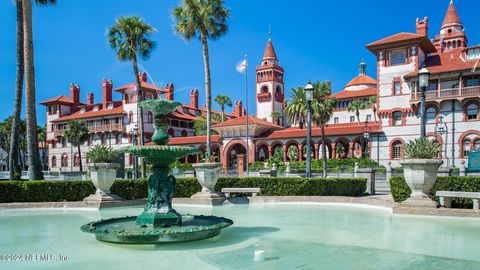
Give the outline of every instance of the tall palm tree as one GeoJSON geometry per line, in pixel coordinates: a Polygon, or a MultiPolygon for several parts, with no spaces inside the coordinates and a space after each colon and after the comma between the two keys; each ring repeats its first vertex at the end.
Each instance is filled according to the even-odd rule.
{"type": "Polygon", "coordinates": [[[271,114],[272,119],[274,123],[277,123],[277,120],[280,116],[281,118],[281,113],[277,111],[272,111],[271,114]]]}
{"type": "MultiPolygon", "coordinates": [[[[108,34],[108,40],[110,45],[116,52],[117,59],[121,61],[130,61],[132,62],[136,85],[137,97],[138,101],[142,100],[141,84],[139,75],[137,59],[139,55],[143,59],[147,59],[150,55],[155,46],[155,42],[150,39],[150,36],[155,30],[152,26],[145,22],[138,16],[123,16],[116,19],[116,24],[109,29],[108,34]]],[[[143,109],[137,106],[137,115],[139,115],[140,144],[144,145],[144,134],[143,109]]],[[[142,177],[146,177],[146,165],[144,160],[142,158],[142,177]]]]}
{"type": "Polygon", "coordinates": [[[305,92],[304,87],[300,86],[290,90],[290,96],[289,101],[287,105],[284,110],[285,113],[288,119],[288,122],[294,125],[298,125],[302,126],[305,121],[307,108],[305,96],[305,92]]]}
{"type": "Polygon", "coordinates": [[[317,124],[321,127],[322,149],[322,160],[323,170],[322,175],[324,178],[327,177],[327,159],[325,139],[325,126],[331,118],[336,102],[335,98],[329,97],[331,90],[331,84],[327,82],[316,81],[312,84],[314,88],[314,98],[312,102],[312,117],[317,124]]]}
{"type": "Polygon", "coordinates": [[[366,109],[367,107],[367,103],[361,100],[354,100],[348,105],[347,110],[350,112],[355,112],[355,114],[359,123],[360,123],[360,110],[366,109]]]}
{"type": "MultiPolygon", "coordinates": [[[[82,161],[81,148],[80,146],[86,142],[84,141],[87,141],[89,136],[88,129],[86,125],[85,121],[77,120],[72,120],[68,122],[68,129],[65,133],[65,137],[72,145],[77,147],[77,149],[79,157],[79,168],[80,172],[83,172],[82,161]]],[[[72,159],[73,161],[73,156],[72,159]]]]}
{"type": "Polygon", "coordinates": [[[377,96],[370,96],[370,97],[367,102],[367,106],[372,106],[372,108],[374,116],[374,121],[377,122],[376,113],[377,115],[377,96]]]}
{"type": "MultiPolygon", "coordinates": [[[[24,38],[23,42],[24,50],[25,75],[26,117],[27,150],[28,164],[28,172],[29,180],[39,180],[43,179],[43,175],[40,160],[38,148],[37,132],[36,105],[34,61],[33,30],[32,32],[32,0],[22,0],[23,16],[23,20],[24,38]]],[[[36,3],[42,5],[55,4],[57,0],[35,0],[36,3]]]]}
{"type": "Polygon", "coordinates": [[[211,84],[210,73],[209,56],[208,39],[214,40],[219,38],[227,32],[228,28],[227,22],[230,12],[224,5],[224,0],[182,0],[182,4],[174,8],[173,13],[173,17],[176,22],[174,27],[177,34],[188,41],[194,38],[198,37],[201,41],[203,52],[206,92],[207,120],[207,145],[206,150],[207,158],[211,153],[211,84]]]}
{"type": "Polygon", "coordinates": [[[224,113],[225,107],[225,106],[232,107],[232,102],[229,96],[223,95],[217,95],[214,100],[216,103],[220,105],[222,114],[222,122],[225,121],[224,113]]]}
{"type": "Polygon", "coordinates": [[[23,34],[24,36],[23,11],[22,0],[16,0],[16,6],[17,10],[16,19],[16,61],[17,59],[16,78],[15,94],[14,105],[14,109],[12,126],[10,138],[10,144],[8,165],[9,169],[9,179],[14,180],[21,180],[19,179],[21,169],[19,165],[19,155],[18,157],[19,137],[14,135],[18,134],[21,118],[20,120],[21,113],[24,76],[24,49],[23,34]]]}

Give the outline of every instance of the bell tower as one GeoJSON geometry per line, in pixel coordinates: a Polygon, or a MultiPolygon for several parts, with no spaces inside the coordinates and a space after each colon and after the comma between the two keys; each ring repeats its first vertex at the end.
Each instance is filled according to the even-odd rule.
{"type": "Polygon", "coordinates": [[[269,37],[269,39],[260,65],[256,67],[256,107],[257,111],[256,116],[261,119],[283,126],[287,125],[283,114],[284,104],[284,83],[283,79],[284,71],[282,67],[278,65],[278,60],[272,43],[269,37]],[[272,116],[272,112],[278,112],[274,119],[272,116]]]}

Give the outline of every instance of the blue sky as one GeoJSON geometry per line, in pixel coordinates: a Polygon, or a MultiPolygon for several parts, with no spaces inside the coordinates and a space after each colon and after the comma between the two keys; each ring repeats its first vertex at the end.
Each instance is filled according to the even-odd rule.
{"type": "MultiPolygon", "coordinates": [[[[305,83],[309,80],[331,80],[334,93],[338,91],[358,73],[358,64],[363,57],[367,63],[367,73],[375,78],[375,58],[364,46],[368,43],[399,32],[415,32],[415,18],[429,16],[429,35],[432,39],[441,26],[449,0],[414,0],[392,1],[376,0],[354,1],[349,0],[323,1],[230,0],[225,2],[231,10],[230,30],[222,39],[210,43],[213,96],[226,93],[234,100],[245,100],[244,77],[236,72],[235,67],[242,59],[244,54],[248,54],[250,63],[249,78],[249,113],[255,113],[254,67],[259,64],[268,38],[268,29],[271,24],[272,38],[280,63],[285,68],[285,90],[305,83]]],[[[173,6],[180,1],[154,0],[60,0],[55,7],[36,7],[33,12],[36,74],[37,102],[59,95],[68,95],[70,81],[81,85],[81,99],[85,102],[87,92],[94,92],[96,101],[101,99],[101,78],[113,79],[114,87],[133,81],[131,64],[118,62],[113,52],[107,44],[105,34],[108,27],[114,24],[115,18],[121,15],[138,15],[158,29],[153,36],[157,46],[150,59],[141,62],[141,69],[146,70],[157,85],[173,82],[176,88],[175,98],[187,104],[190,90],[195,87],[200,90],[200,103],[204,104],[204,73],[200,42],[196,40],[186,42],[174,34],[170,13],[173,6]]],[[[15,6],[13,0],[1,0],[0,5],[0,80],[2,95],[0,102],[0,116],[2,120],[12,114],[15,82],[15,6]]],[[[466,30],[470,46],[480,44],[480,0],[456,0],[455,5],[466,30]]],[[[38,105],[38,123],[45,124],[45,107],[38,105]]],[[[120,98],[118,94],[114,94],[115,100],[120,98]]]]}

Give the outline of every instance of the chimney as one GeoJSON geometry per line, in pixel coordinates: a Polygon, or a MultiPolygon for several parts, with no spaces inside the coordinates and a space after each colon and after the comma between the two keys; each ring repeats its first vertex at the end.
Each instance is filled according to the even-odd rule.
{"type": "Polygon", "coordinates": [[[80,88],[79,84],[75,84],[71,83],[70,86],[70,97],[72,98],[73,102],[73,110],[76,111],[80,103],[80,96],[79,98],[80,92],[80,88]]]}
{"type": "Polygon", "coordinates": [[[147,78],[147,73],[145,72],[143,72],[139,74],[139,78],[141,82],[147,82],[148,76],[147,78]]]}
{"type": "Polygon", "coordinates": [[[416,20],[416,34],[422,35],[428,37],[428,17],[424,17],[424,19],[422,20],[418,18],[416,20]]]}
{"type": "Polygon", "coordinates": [[[246,116],[247,115],[246,110],[246,108],[242,108],[242,116],[246,116]]]}
{"type": "Polygon", "coordinates": [[[94,103],[94,94],[90,92],[87,94],[87,104],[89,105],[93,105],[94,103]]]}
{"type": "Polygon", "coordinates": [[[236,117],[241,117],[243,112],[242,107],[242,101],[235,101],[235,103],[233,113],[236,117]]]}
{"type": "Polygon", "coordinates": [[[194,89],[196,90],[191,90],[190,93],[190,106],[196,108],[198,108],[198,90],[194,89]]]}
{"type": "Polygon", "coordinates": [[[174,87],[173,83],[168,84],[168,82],[165,86],[166,93],[165,91],[164,95],[164,99],[167,100],[173,101],[174,99],[174,87]]]}
{"type": "Polygon", "coordinates": [[[107,104],[112,101],[112,91],[113,85],[111,80],[103,79],[102,82],[102,97],[103,109],[105,109],[107,108],[107,104]]]}

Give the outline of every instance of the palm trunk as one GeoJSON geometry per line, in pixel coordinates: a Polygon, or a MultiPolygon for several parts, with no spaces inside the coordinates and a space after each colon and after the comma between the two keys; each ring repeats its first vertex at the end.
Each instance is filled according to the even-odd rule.
{"type": "Polygon", "coordinates": [[[201,35],[201,39],[203,51],[204,64],[205,76],[206,96],[207,116],[207,138],[206,153],[207,157],[210,157],[211,153],[211,84],[210,73],[209,60],[208,43],[207,39],[206,34],[202,33],[201,35]]]}
{"type": "Polygon", "coordinates": [[[39,156],[38,146],[37,129],[35,90],[34,58],[32,23],[32,0],[23,0],[24,28],[24,46],[26,90],[25,97],[26,95],[26,118],[28,162],[28,172],[29,180],[42,180],[43,178],[39,156]]]}
{"type": "Polygon", "coordinates": [[[323,123],[321,126],[322,148],[322,155],[323,159],[322,162],[323,168],[322,177],[325,178],[327,177],[327,158],[326,153],[325,136],[325,126],[323,123]]]}
{"type": "Polygon", "coordinates": [[[23,37],[24,33],[23,28],[23,8],[21,0],[17,0],[17,26],[16,30],[17,36],[16,35],[17,41],[16,43],[17,57],[16,84],[14,106],[14,111],[11,132],[10,141],[9,158],[8,163],[10,180],[21,180],[17,176],[21,175],[17,172],[21,171],[19,164],[18,147],[19,149],[19,140],[17,135],[19,130],[22,104],[22,100],[24,77],[24,41],[23,37]]]}
{"type": "Polygon", "coordinates": [[[360,114],[358,109],[357,111],[356,109],[356,116],[359,123],[360,123],[360,121],[359,114],[360,114]]]}
{"type": "Polygon", "coordinates": [[[224,113],[224,106],[221,106],[222,116],[222,122],[226,121],[225,120],[224,113]]]}
{"type": "Polygon", "coordinates": [[[376,106],[374,105],[373,109],[374,115],[374,120],[376,124],[377,122],[377,120],[376,115],[377,117],[376,113],[377,109],[376,111],[376,106]]]}
{"type": "Polygon", "coordinates": [[[79,158],[79,168],[80,172],[83,172],[82,159],[81,152],[81,148],[79,143],[77,146],[79,158]]]}
{"type": "MultiPolygon", "coordinates": [[[[137,91],[137,111],[138,118],[137,120],[139,124],[140,138],[139,143],[140,145],[144,145],[144,127],[143,114],[143,110],[142,108],[138,106],[138,103],[143,100],[142,95],[141,88],[141,84],[139,76],[137,59],[135,55],[132,60],[134,72],[137,91]]],[[[142,178],[146,178],[146,164],[144,159],[142,157],[141,162],[142,167],[141,174],[142,178]]]]}

